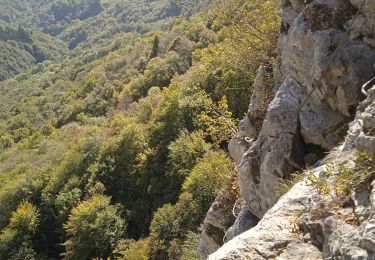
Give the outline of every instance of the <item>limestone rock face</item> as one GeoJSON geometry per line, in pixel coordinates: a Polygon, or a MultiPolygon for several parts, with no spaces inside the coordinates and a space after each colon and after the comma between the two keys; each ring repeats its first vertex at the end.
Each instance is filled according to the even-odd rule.
{"type": "Polygon", "coordinates": [[[375,259],[375,219],[374,210],[375,202],[374,198],[375,192],[374,185],[374,181],[371,186],[372,188],[371,192],[366,194],[366,195],[370,197],[370,204],[366,207],[370,214],[364,218],[359,216],[359,226],[348,224],[343,220],[333,216],[326,218],[322,226],[324,233],[325,240],[323,244],[323,255],[325,259],[375,259]]]}
{"type": "MultiPolygon", "coordinates": [[[[227,243],[207,259],[211,260],[254,259],[279,259],[294,259],[292,258],[284,258],[290,255],[295,255],[297,249],[296,246],[297,244],[305,248],[305,244],[296,234],[293,224],[296,220],[296,216],[295,212],[302,211],[308,206],[308,201],[310,190],[304,183],[299,183],[291,189],[287,195],[282,197],[272,209],[268,211],[260,221],[257,226],[236,237],[227,243]]],[[[309,251],[316,257],[311,259],[322,259],[319,250],[308,244],[309,251]]]]}
{"type": "Polygon", "coordinates": [[[310,144],[318,145],[327,150],[332,149],[342,138],[342,128],[343,124],[347,119],[342,115],[336,111],[332,110],[329,106],[322,104],[316,103],[310,98],[308,98],[304,105],[299,113],[300,126],[300,130],[305,143],[310,144]]]}
{"type": "Polygon", "coordinates": [[[239,177],[240,195],[249,203],[249,207],[251,211],[256,217],[261,218],[266,211],[278,200],[277,188],[281,180],[286,172],[291,172],[298,169],[302,166],[303,159],[301,156],[303,153],[303,148],[301,138],[299,134],[299,126],[298,113],[299,105],[303,96],[303,91],[292,79],[288,79],[283,84],[278,91],[274,100],[270,103],[264,123],[257,140],[251,146],[248,152],[243,156],[239,170],[239,177]]]}
{"type": "Polygon", "coordinates": [[[254,123],[249,115],[253,112],[259,112],[267,109],[267,102],[272,91],[272,85],[267,84],[267,78],[266,74],[267,74],[266,68],[262,66],[258,70],[253,87],[253,93],[252,93],[248,110],[248,116],[241,120],[239,126],[239,134],[238,138],[256,138],[257,132],[257,127],[254,123]]]}
{"type": "Polygon", "coordinates": [[[299,242],[295,242],[288,244],[288,245],[286,249],[281,255],[276,258],[279,260],[288,260],[292,259],[299,260],[307,260],[305,259],[312,260],[317,260],[322,259],[320,251],[317,248],[310,244],[299,242]]]}
{"type": "MultiPolygon", "coordinates": [[[[333,149],[337,150],[337,156],[344,160],[350,161],[349,155],[356,149],[363,150],[371,155],[375,156],[375,87],[368,86],[364,91],[361,87],[375,75],[375,0],[282,0],[281,5],[283,10],[280,37],[278,43],[280,56],[278,65],[274,67],[274,86],[268,86],[265,82],[261,67],[255,81],[248,114],[240,124],[239,135],[229,143],[229,152],[239,168],[238,182],[240,189],[240,195],[246,204],[231,227],[226,233],[226,243],[214,253],[212,247],[208,259],[216,260],[225,259],[375,259],[375,193],[373,185],[371,191],[361,191],[353,194],[353,210],[344,209],[340,214],[348,218],[354,213],[358,221],[358,225],[346,222],[341,218],[327,216],[318,220],[314,218],[309,209],[314,198],[314,194],[304,181],[299,182],[286,194],[280,198],[279,186],[281,181],[297,170],[303,170],[307,165],[314,165],[309,170],[314,172],[319,176],[325,169],[324,163],[331,160],[319,161],[319,155],[333,149]],[[264,90],[274,96],[273,101],[267,103],[267,111],[261,127],[257,126],[250,116],[253,112],[261,109],[264,104],[264,90]],[[303,212],[301,219],[303,234],[296,232],[296,221],[303,212]],[[338,146],[345,139],[344,145],[338,146]]],[[[202,259],[206,259],[207,255],[202,255],[202,259]]]]}
{"type": "Polygon", "coordinates": [[[226,191],[223,191],[215,200],[208,212],[205,218],[203,231],[200,240],[200,248],[199,248],[201,259],[207,259],[208,255],[214,252],[218,249],[223,245],[223,239],[225,234],[228,229],[232,224],[234,220],[234,216],[232,214],[232,208],[236,200],[233,194],[226,191]]]}
{"type": "Polygon", "coordinates": [[[253,87],[253,92],[250,101],[249,107],[248,111],[256,110],[263,106],[265,100],[268,93],[272,90],[272,86],[268,85],[266,76],[267,72],[266,73],[266,68],[262,66],[263,67],[260,67],[257,73],[253,87]]]}
{"type": "Polygon", "coordinates": [[[236,163],[238,165],[240,165],[243,155],[244,155],[248,148],[249,143],[244,139],[237,138],[233,138],[229,143],[228,148],[230,154],[233,159],[236,163]]]}
{"type": "Polygon", "coordinates": [[[352,23],[351,36],[352,39],[358,39],[363,38],[363,42],[369,45],[373,48],[375,47],[375,42],[373,38],[373,33],[375,30],[375,19],[374,15],[375,11],[375,2],[370,0],[364,2],[360,0],[351,0],[350,3],[358,9],[362,6],[361,11],[358,16],[356,20],[351,20],[352,23]]]}
{"type": "Polygon", "coordinates": [[[333,110],[337,110],[344,115],[350,116],[352,107],[357,105],[360,100],[360,87],[364,83],[371,77],[374,71],[374,67],[375,54],[373,48],[363,41],[355,40],[350,38],[350,33],[343,28],[351,31],[351,25],[350,20],[356,11],[354,7],[350,5],[349,1],[314,1],[306,7],[290,25],[283,45],[281,58],[283,75],[287,75],[292,77],[309,91],[313,91],[312,96],[315,102],[328,104],[333,110]],[[325,20],[319,21],[319,12],[325,20]]]}
{"type": "Polygon", "coordinates": [[[226,242],[243,233],[253,227],[257,225],[259,219],[254,216],[247,207],[243,207],[245,208],[242,208],[235,221],[233,225],[228,231],[225,238],[225,242],[226,242]]]}
{"type": "MultiPolygon", "coordinates": [[[[339,218],[327,211],[327,216],[316,217],[316,213],[310,210],[315,206],[312,201],[316,200],[316,192],[311,189],[306,180],[302,180],[298,183],[287,193],[269,210],[265,214],[256,226],[237,236],[227,243],[214,253],[210,255],[208,259],[216,260],[247,259],[375,259],[375,180],[371,185],[370,191],[364,190],[353,194],[354,207],[340,210],[339,218]],[[343,221],[355,212],[358,224],[350,223],[343,221]]],[[[369,97],[360,105],[356,118],[351,125],[350,132],[356,132],[357,120],[370,120],[374,116],[366,112],[375,104],[375,85],[369,92],[369,97]]],[[[349,135],[346,141],[338,150],[339,155],[337,163],[346,163],[349,167],[352,163],[348,146],[355,144],[358,136],[354,135],[349,135]]],[[[318,177],[327,170],[326,164],[310,170],[318,177]]]]}
{"type": "Polygon", "coordinates": [[[359,247],[360,239],[360,235],[356,229],[353,226],[346,223],[342,220],[339,220],[334,217],[328,217],[324,222],[324,231],[326,239],[324,246],[323,254],[325,258],[339,257],[345,259],[345,258],[356,259],[361,259],[365,260],[368,256],[367,251],[359,247]]]}
{"type": "Polygon", "coordinates": [[[356,118],[350,125],[350,130],[348,135],[346,139],[345,148],[347,150],[356,147],[361,150],[367,151],[370,154],[374,156],[375,154],[375,99],[375,89],[373,86],[368,92],[368,98],[364,102],[359,105],[358,110],[358,114],[356,118]]]}

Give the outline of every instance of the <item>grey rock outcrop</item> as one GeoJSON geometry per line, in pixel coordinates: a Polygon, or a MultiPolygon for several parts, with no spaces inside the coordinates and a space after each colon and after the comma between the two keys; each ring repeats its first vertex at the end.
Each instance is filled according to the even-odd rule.
{"type": "Polygon", "coordinates": [[[239,168],[238,180],[241,198],[247,203],[227,233],[226,243],[208,258],[213,260],[228,259],[375,259],[375,191],[372,185],[370,191],[359,191],[353,195],[353,206],[342,209],[340,218],[331,213],[318,219],[310,212],[316,198],[308,185],[303,181],[296,184],[287,194],[280,198],[278,187],[283,179],[288,179],[293,172],[304,169],[306,165],[316,165],[309,169],[319,175],[325,171],[325,163],[332,162],[332,157],[318,162],[324,152],[334,149],[338,152],[333,160],[351,163],[353,150],[359,149],[375,156],[375,88],[368,89],[367,98],[361,91],[362,85],[375,75],[375,0],[281,0],[283,12],[281,32],[278,44],[280,55],[279,64],[274,69],[274,86],[266,86],[262,80],[262,68],[259,70],[249,108],[249,115],[260,108],[260,104],[264,105],[264,88],[275,96],[268,106],[262,126],[259,130],[249,116],[240,122],[240,135],[229,144],[229,151],[239,168]],[[348,223],[344,218],[350,218],[354,214],[359,223],[348,223]],[[344,145],[337,146],[345,138],[344,145]]]}
{"type": "Polygon", "coordinates": [[[336,259],[340,258],[345,259],[364,259],[362,260],[368,259],[367,251],[359,247],[360,240],[360,236],[357,231],[352,225],[345,223],[345,221],[337,219],[332,216],[325,219],[324,224],[324,234],[326,238],[324,243],[324,247],[323,254],[325,259],[336,259]]]}
{"type": "Polygon", "coordinates": [[[234,217],[232,214],[232,208],[236,200],[235,195],[227,191],[223,190],[219,196],[215,200],[215,201],[210,208],[205,218],[203,231],[201,235],[200,242],[200,248],[199,248],[201,259],[207,259],[208,255],[220,248],[223,244],[223,239],[225,234],[234,221],[234,217]]]}
{"type": "MultiPolygon", "coordinates": [[[[342,140],[346,130],[346,125],[361,97],[361,86],[372,74],[375,61],[375,51],[363,41],[351,40],[349,34],[345,31],[345,27],[351,27],[350,20],[357,10],[347,1],[319,1],[315,0],[308,4],[304,1],[284,1],[284,22],[289,28],[280,38],[281,60],[281,69],[285,79],[278,91],[275,98],[269,105],[263,125],[257,138],[252,144],[241,160],[239,182],[241,195],[246,201],[251,202],[251,209],[253,214],[260,218],[278,199],[277,191],[273,188],[278,186],[279,180],[310,162],[304,161],[305,157],[304,144],[313,144],[324,150],[330,150],[342,140]],[[324,21],[314,20],[314,16],[321,10],[323,14],[324,21]]],[[[257,107],[262,79],[258,74],[253,95],[250,102],[249,111],[257,107]]],[[[241,124],[247,126],[244,132],[252,136],[251,125],[246,117],[241,124]]],[[[233,154],[237,163],[243,150],[233,154]]]]}
{"type": "Polygon", "coordinates": [[[248,149],[249,143],[246,139],[236,138],[232,138],[229,143],[228,148],[230,154],[232,158],[236,163],[238,165],[240,165],[242,158],[245,153],[248,149]]]}
{"type": "Polygon", "coordinates": [[[299,113],[300,124],[300,131],[305,143],[311,144],[318,145],[327,150],[331,149],[342,139],[344,122],[347,120],[344,116],[328,107],[327,105],[314,103],[309,97],[305,104],[301,109],[299,113]]]}
{"type": "Polygon", "coordinates": [[[253,227],[256,226],[259,221],[259,219],[254,216],[247,207],[243,207],[237,217],[233,225],[229,229],[226,234],[224,243],[243,233],[253,227]]]}
{"type": "MultiPolygon", "coordinates": [[[[365,189],[353,194],[354,208],[344,208],[335,214],[328,209],[323,216],[314,212],[322,207],[315,203],[317,194],[311,187],[308,181],[303,180],[298,183],[275,204],[263,217],[256,226],[232,239],[217,251],[209,256],[209,260],[255,259],[375,259],[375,181],[369,186],[371,190],[365,189]],[[350,217],[353,218],[353,211],[359,223],[344,221],[350,217]]],[[[346,148],[348,144],[353,142],[353,137],[348,137],[345,143],[337,149],[338,156],[333,159],[338,163],[345,164],[351,168],[354,164],[355,152],[350,151],[346,148]]],[[[375,104],[375,85],[367,99],[363,102],[354,121],[370,119],[374,116],[365,112],[375,104]]],[[[326,171],[328,166],[324,165],[308,170],[318,177],[326,171]]],[[[351,124],[350,132],[354,130],[356,124],[351,124]]],[[[329,159],[326,163],[332,163],[329,159]]]]}
{"type": "Polygon", "coordinates": [[[374,72],[374,67],[375,54],[373,48],[363,41],[350,39],[350,32],[346,31],[345,27],[351,31],[351,19],[356,12],[355,8],[351,5],[348,0],[340,1],[314,1],[305,7],[305,9],[293,20],[281,46],[282,50],[281,58],[283,75],[291,76],[307,89],[308,92],[314,90],[311,96],[316,103],[321,103],[329,105],[334,110],[338,110],[342,115],[350,116],[352,107],[357,105],[360,100],[360,87],[374,72]]]}
{"type": "MultiPolygon", "coordinates": [[[[290,247],[289,252],[281,256],[287,249],[288,245],[297,244],[304,246],[305,244],[302,239],[298,237],[295,229],[298,228],[295,225],[297,217],[296,213],[304,210],[308,207],[310,190],[305,183],[301,182],[293,187],[287,195],[282,197],[272,209],[267,212],[257,226],[236,237],[227,243],[213,254],[209,256],[208,260],[253,259],[277,259],[277,257],[285,257],[280,259],[285,259],[286,256],[292,254],[290,247]]],[[[309,245],[314,255],[319,256],[319,250],[309,245]]],[[[317,259],[323,259],[320,257],[317,259]]]]}
{"type": "Polygon", "coordinates": [[[289,259],[298,260],[307,260],[305,259],[312,260],[317,260],[322,259],[320,251],[317,248],[310,244],[299,242],[295,242],[288,244],[288,245],[286,249],[281,255],[276,258],[279,260],[291,260],[289,259]]]}
{"type": "Polygon", "coordinates": [[[298,111],[303,95],[303,90],[291,79],[287,79],[280,88],[272,102],[270,103],[264,123],[258,137],[257,141],[253,142],[250,148],[243,157],[239,169],[239,177],[240,195],[249,203],[249,207],[252,213],[260,219],[269,208],[274,205],[279,197],[275,188],[279,186],[280,178],[283,178],[285,173],[300,169],[303,163],[303,148],[299,128],[298,111]]]}
{"type": "Polygon", "coordinates": [[[267,83],[267,71],[265,67],[261,66],[258,71],[253,86],[253,92],[251,96],[250,103],[248,109],[248,115],[244,119],[240,121],[239,125],[239,129],[238,138],[243,139],[247,138],[248,139],[256,138],[258,133],[258,129],[257,122],[252,122],[251,113],[256,112],[258,114],[267,109],[268,103],[271,101],[269,100],[273,93],[272,84],[267,83]]]}
{"type": "Polygon", "coordinates": [[[368,98],[362,103],[358,107],[358,114],[356,118],[350,125],[350,130],[346,139],[344,150],[348,150],[352,149],[356,147],[369,153],[374,156],[375,154],[375,105],[373,101],[375,98],[375,92],[374,87],[368,91],[368,98]]]}

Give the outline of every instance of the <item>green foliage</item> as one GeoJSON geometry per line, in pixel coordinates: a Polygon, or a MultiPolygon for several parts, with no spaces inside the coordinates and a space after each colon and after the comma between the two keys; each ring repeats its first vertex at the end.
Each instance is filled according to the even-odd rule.
{"type": "Polygon", "coordinates": [[[177,226],[172,224],[175,220],[175,218],[178,212],[176,210],[171,204],[166,204],[156,212],[151,225],[151,232],[157,238],[162,240],[166,239],[170,239],[171,236],[177,236],[173,233],[175,233],[174,229],[179,227],[174,227],[177,226]]]}
{"type": "Polygon", "coordinates": [[[277,55],[276,48],[281,18],[280,14],[278,1],[272,0],[267,1],[259,0],[249,0],[243,1],[232,0],[228,1],[218,1],[211,9],[208,16],[210,27],[217,32],[222,41],[205,49],[195,52],[193,60],[199,61],[196,66],[201,78],[201,83],[207,92],[211,94],[214,100],[217,101],[223,96],[227,96],[230,110],[233,114],[240,117],[247,111],[247,106],[251,91],[249,82],[253,81],[260,65],[266,65],[271,71],[277,55]]]}
{"type": "Polygon", "coordinates": [[[24,201],[18,207],[16,211],[12,213],[9,224],[2,232],[0,236],[0,257],[3,259],[7,259],[11,253],[16,254],[20,254],[22,250],[31,251],[27,254],[33,255],[32,250],[30,247],[29,242],[35,234],[37,230],[39,222],[39,215],[38,211],[35,206],[28,202],[24,201]],[[26,245],[27,249],[24,248],[26,245]]]}
{"type": "Polygon", "coordinates": [[[76,176],[72,176],[74,177],[70,178],[58,194],[55,199],[55,202],[56,208],[60,222],[63,223],[68,219],[68,216],[70,212],[80,201],[82,196],[82,192],[80,188],[79,187],[79,180],[76,176]]]}
{"type": "Polygon", "coordinates": [[[115,259],[132,260],[147,260],[149,259],[148,254],[148,240],[137,240],[139,241],[131,240],[120,240],[118,243],[114,252],[117,258],[115,259]]]}
{"type": "Polygon", "coordinates": [[[66,251],[63,256],[67,259],[91,259],[97,257],[105,258],[110,257],[115,246],[117,240],[123,236],[125,228],[125,224],[120,214],[118,206],[110,205],[110,198],[102,195],[94,195],[94,196],[85,201],[81,202],[77,207],[73,208],[68,220],[64,228],[66,231],[68,239],[64,244],[66,251]]]}
{"type": "Polygon", "coordinates": [[[177,140],[173,142],[168,146],[169,152],[168,164],[169,164],[168,174],[175,179],[183,181],[189,174],[191,170],[196,164],[198,160],[203,158],[206,153],[211,149],[211,145],[205,142],[203,132],[199,131],[190,134],[184,130],[179,136],[177,140]]]}
{"type": "Polygon", "coordinates": [[[150,237],[149,260],[166,259],[168,259],[168,251],[167,253],[168,248],[167,243],[166,245],[165,241],[158,240],[158,239],[154,237],[150,237]]]}
{"type": "Polygon", "coordinates": [[[100,145],[102,141],[99,134],[98,136],[86,139],[82,139],[66,153],[62,161],[51,175],[46,186],[44,187],[42,197],[45,203],[52,206],[55,202],[59,202],[60,206],[59,207],[60,209],[64,208],[63,204],[68,203],[75,203],[71,200],[80,193],[77,189],[80,182],[87,182],[89,177],[89,167],[94,161],[99,151],[100,145]],[[70,196],[70,202],[66,201],[70,196]],[[54,200],[60,198],[56,201],[54,200]]]}
{"type": "Polygon", "coordinates": [[[36,253],[32,247],[32,246],[29,241],[26,241],[21,244],[21,246],[17,249],[19,250],[13,250],[9,259],[12,260],[33,260],[37,259],[36,257],[36,253]]]}
{"type": "Polygon", "coordinates": [[[188,233],[184,242],[182,246],[182,255],[181,260],[196,260],[200,259],[199,251],[200,235],[199,233],[189,232],[188,233]]]}
{"type": "Polygon", "coordinates": [[[140,123],[146,124],[150,121],[155,109],[159,106],[163,98],[163,94],[160,89],[161,88],[156,87],[152,87],[148,92],[148,93],[147,97],[140,99],[137,103],[133,103],[130,108],[131,113],[135,116],[140,123]]]}
{"type": "Polygon", "coordinates": [[[0,229],[5,228],[8,224],[10,220],[11,216],[17,208],[22,202],[23,200],[30,199],[34,197],[34,193],[39,192],[39,189],[36,184],[33,180],[31,175],[27,178],[23,176],[22,177],[18,177],[4,183],[0,190],[0,212],[1,210],[0,219],[0,229]]]}
{"type": "Polygon", "coordinates": [[[350,195],[354,192],[364,187],[362,185],[368,185],[375,176],[375,165],[372,158],[367,154],[362,151],[359,155],[354,168],[346,166],[342,164],[327,164],[324,176],[318,177],[312,173],[307,176],[308,185],[312,187],[318,194],[324,197],[329,196],[332,200],[332,207],[342,207],[350,195]]]}
{"type": "Polygon", "coordinates": [[[134,123],[130,123],[121,130],[118,136],[108,140],[103,144],[97,161],[95,165],[91,166],[91,170],[94,178],[104,184],[108,191],[113,197],[114,201],[130,201],[129,197],[136,196],[135,194],[131,194],[130,190],[126,191],[126,187],[133,188],[137,181],[137,176],[135,175],[136,165],[138,162],[138,156],[146,147],[146,142],[142,126],[134,123]]]}
{"type": "Polygon", "coordinates": [[[153,42],[152,49],[150,56],[150,59],[152,59],[158,56],[159,46],[160,41],[158,36],[156,36],[158,35],[154,36],[153,42]]]}
{"type": "Polygon", "coordinates": [[[12,215],[8,227],[10,229],[16,230],[16,231],[24,236],[29,234],[33,234],[36,232],[38,224],[38,211],[35,206],[28,202],[22,202],[17,209],[12,215]]]}
{"type": "Polygon", "coordinates": [[[224,142],[230,140],[237,132],[237,121],[232,118],[232,113],[228,111],[228,107],[225,95],[219,102],[216,107],[213,103],[207,111],[203,111],[198,117],[198,121],[199,123],[205,131],[205,132],[210,138],[214,144],[218,146],[224,142]]]}
{"type": "Polygon", "coordinates": [[[182,57],[172,50],[171,52],[166,53],[164,57],[156,57],[150,60],[150,61],[145,68],[144,75],[139,76],[128,84],[127,89],[130,95],[134,100],[138,100],[142,97],[146,95],[148,91],[151,87],[158,87],[163,88],[167,86],[171,83],[172,78],[177,75],[184,73],[188,69],[189,65],[187,61],[182,57]]]}
{"type": "Polygon", "coordinates": [[[151,60],[146,67],[144,74],[146,82],[149,82],[149,84],[153,84],[154,86],[165,87],[169,85],[173,76],[180,74],[185,72],[189,66],[184,59],[175,52],[171,50],[171,52],[166,53],[165,57],[161,58],[157,57],[151,60]]]}
{"type": "MultiPolygon", "coordinates": [[[[3,3],[0,13],[0,56],[3,62],[0,68],[0,81],[31,68],[36,64],[48,60],[54,60],[61,61],[64,55],[68,55],[68,49],[74,50],[91,49],[95,52],[100,48],[92,48],[103,43],[103,39],[109,42],[118,34],[131,32],[145,33],[160,27],[170,25],[174,17],[186,12],[185,8],[176,5],[173,1],[161,0],[151,4],[145,0],[122,0],[112,1],[86,0],[82,1],[72,0],[67,1],[63,0],[45,1],[36,0],[30,1],[18,0],[14,3],[10,2],[3,3]]],[[[106,56],[108,52],[103,55],[99,53],[93,56],[106,56]]]]}
{"type": "Polygon", "coordinates": [[[14,142],[12,136],[8,134],[3,134],[5,135],[1,135],[0,140],[0,150],[3,150],[9,148],[13,145],[14,142]]]}
{"type": "Polygon", "coordinates": [[[183,185],[183,190],[192,194],[195,202],[201,207],[201,214],[203,214],[207,211],[217,195],[228,179],[231,172],[233,166],[229,158],[225,154],[211,152],[206,155],[203,160],[199,161],[193,169],[183,185]]]}
{"type": "Polygon", "coordinates": [[[152,221],[150,229],[151,236],[155,239],[151,241],[151,250],[156,254],[155,259],[163,255],[176,251],[181,252],[181,244],[176,243],[178,239],[185,238],[189,231],[196,232],[197,228],[203,220],[207,212],[215,198],[228,181],[231,171],[232,163],[226,156],[220,153],[209,152],[203,159],[199,160],[183,184],[183,192],[179,197],[178,202],[174,205],[166,204],[156,212],[152,221]],[[160,247],[160,243],[164,245],[162,249],[152,249],[160,247]],[[178,250],[172,248],[178,246],[178,250]]]}
{"type": "Polygon", "coordinates": [[[206,95],[203,92],[196,89],[190,89],[174,83],[163,91],[163,98],[154,110],[149,122],[150,140],[150,145],[158,148],[161,154],[167,154],[167,147],[169,143],[177,138],[179,133],[184,129],[190,131],[194,130],[197,116],[202,110],[206,109],[208,100],[206,95]]]}
{"type": "Polygon", "coordinates": [[[240,1],[235,0],[223,1],[216,5],[211,15],[213,22],[213,30],[217,30],[227,26],[231,29],[223,31],[237,37],[233,37],[227,46],[227,51],[233,54],[228,61],[238,69],[247,68],[251,69],[253,74],[258,69],[258,65],[266,62],[266,59],[275,59],[274,47],[278,39],[279,27],[281,19],[278,1],[270,0],[267,1],[255,0],[240,1]],[[245,43],[249,48],[238,48],[245,43]],[[247,57],[247,61],[243,58],[247,57]]]}
{"type": "Polygon", "coordinates": [[[178,201],[175,205],[167,204],[156,211],[150,227],[150,233],[151,237],[150,244],[150,259],[155,259],[168,258],[168,255],[177,251],[181,253],[181,245],[177,245],[172,241],[176,242],[180,239],[183,239],[189,230],[195,230],[202,220],[202,216],[199,215],[199,207],[194,200],[192,195],[186,192],[181,194],[178,201]],[[173,249],[171,245],[179,247],[177,249],[173,249]]]}
{"type": "Polygon", "coordinates": [[[143,75],[139,75],[131,81],[130,82],[125,88],[126,88],[127,95],[131,95],[129,96],[134,100],[138,100],[142,97],[145,96],[151,87],[147,83],[144,76],[143,75]]]}
{"type": "Polygon", "coordinates": [[[149,162],[153,157],[153,153],[151,149],[147,149],[147,145],[143,126],[130,121],[122,129],[119,134],[112,138],[110,138],[103,144],[96,162],[90,166],[91,177],[89,186],[98,181],[104,184],[107,193],[112,196],[113,201],[126,205],[128,209],[130,228],[129,232],[133,235],[139,235],[146,232],[148,219],[148,211],[152,204],[152,202],[149,196],[152,172],[149,168],[149,162]]]}
{"type": "MultiPolygon", "coordinates": [[[[59,60],[63,55],[67,53],[67,50],[63,42],[41,32],[25,30],[21,25],[16,28],[0,21],[0,47],[1,45],[0,57],[3,61],[0,67],[0,81],[8,78],[30,68],[37,63],[41,63],[46,60],[59,60]]],[[[32,73],[37,73],[40,68],[44,68],[42,64],[38,67],[34,67],[32,73]]]]}

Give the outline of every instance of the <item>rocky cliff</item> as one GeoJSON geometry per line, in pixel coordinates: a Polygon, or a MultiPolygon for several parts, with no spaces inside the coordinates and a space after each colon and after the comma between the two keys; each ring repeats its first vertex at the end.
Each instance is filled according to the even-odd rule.
{"type": "Polygon", "coordinates": [[[220,201],[233,200],[224,194],[219,196],[207,214],[200,244],[201,259],[375,259],[375,190],[372,176],[374,168],[372,157],[375,153],[375,82],[373,78],[375,74],[375,0],[283,0],[281,4],[283,15],[279,41],[279,62],[273,68],[273,86],[266,85],[264,68],[260,68],[256,79],[247,117],[241,121],[239,135],[230,142],[229,150],[239,169],[238,181],[240,189],[240,198],[232,208],[220,207],[220,201]],[[320,185],[321,179],[330,174],[326,181],[334,191],[340,174],[344,170],[352,175],[367,171],[368,175],[362,183],[362,188],[353,187],[352,192],[342,203],[337,203],[337,194],[323,197],[321,187],[313,184],[313,178],[320,185]],[[280,186],[292,179],[296,171],[303,177],[281,198],[280,186]],[[264,119],[260,128],[252,116],[265,109],[264,119]],[[359,170],[359,158],[364,154],[368,155],[367,168],[359,170]]]}

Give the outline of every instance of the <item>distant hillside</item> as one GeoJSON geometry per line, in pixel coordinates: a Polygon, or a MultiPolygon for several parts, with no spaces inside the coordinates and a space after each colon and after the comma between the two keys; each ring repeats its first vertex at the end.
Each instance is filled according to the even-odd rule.
{"type": "MultiPolygon", "coordinates": [[[[108,1],[90,0],[75,0],[65,1],[61,0],[47,1],[36,0],[32,1],[8,1],[2,0],[0,3],[2,7],[0,11],[0,43],[2,47],[0,51],[0,57],[4,57],[0,66],[0,80],[3,80],[26,70],[41,62],[48,60],[53,61],[59,60],[82,43],[84,50],[93,49],[100,40],[101,44],[105,38],[111,41],[112,37],[119,33],[134,32],[143,34],[156,28],[167,27],[173,18],[182,14],[190,14],[192,10],[185,7],[193,7],[199,9],[200,3],[188,1],[177,3],[169,0],[151,1],[127,0],[108,1]]],[[[73,51],[70,55],[75,55],[73,51]]]]}
{"type": "Polygon", "coordinates": [[[65,43],[61,40],[43,33],[36,30],[29,30],[20,25],[15,27],[5,23],[0,23],[0,57],[1,61],[0,66],[0,81],[10,77],[26,70],[38,63],[41,63],[47,60],[54,61],[58,60],[68,53],[68,50],[65,43]]]}

